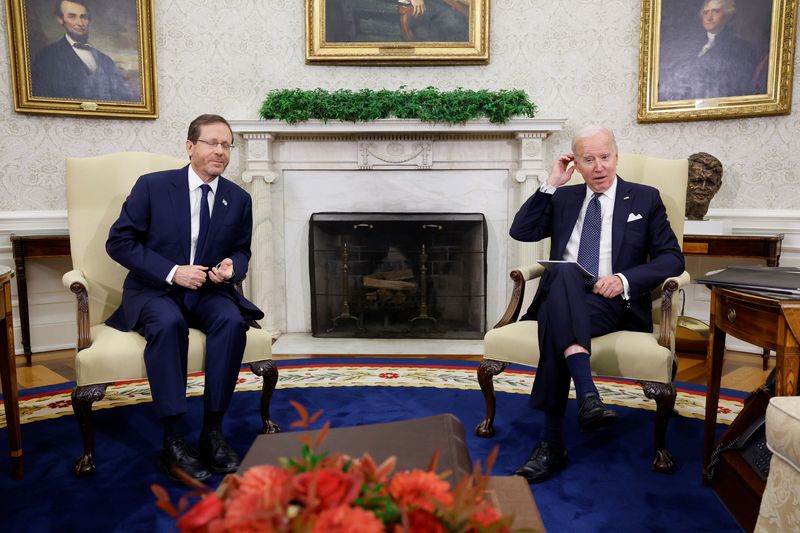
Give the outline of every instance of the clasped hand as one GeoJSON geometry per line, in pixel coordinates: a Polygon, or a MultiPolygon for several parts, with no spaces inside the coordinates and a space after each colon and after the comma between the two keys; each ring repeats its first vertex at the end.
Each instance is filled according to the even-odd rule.
{"type": "Polygon", "coordinates": [[[623,283],[619,276],[615,275],[609,275],[600,278],[596,281],[592,289],[592,292],[606,298],[611,299],[623,293],[624,289],[623,283]]]}
{"type": "Polygon", "coordinates": [[[230,258],[226,258],[215,266],[211,268],[200,265],[181,265],[177,268],[173,277],[173,283],[186,288],[194,290],[198,289],[206,282],[207,277],[214,283],[222,283],[232,278],[233,274],[233,263],[230,258]]]}

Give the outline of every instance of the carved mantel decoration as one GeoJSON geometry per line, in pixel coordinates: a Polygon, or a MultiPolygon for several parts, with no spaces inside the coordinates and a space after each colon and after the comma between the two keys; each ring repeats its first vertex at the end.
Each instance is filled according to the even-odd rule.
{"type": "MultiPolygon", "coordinates": [[[[286,235],[286,220],[294,206],[285,204],[286,172],[296,176],[311,171],[375,173],[376,179],[386,179],[386,170],[429,172],[437,170],[503,172],[508,176],[507,199],[503,208],[509,221],[516,210],[547,177],[545,143],[549,134],[562,130],[565,119],[519,118],[498,125],[480,119],[459,125],[425,123],[417,120],[385,119],[362,123],[308,121],[291,125],[281,121],[249,120],[233,120],[231,125],[243,150],[239,152],[241,179],[251,194],[254,205],[253,253],[246,289],[254,302],[268,312],[261,326],[275,334],[297,330],[287,325],[287,308],[300,305],[296,300],[309,297],[305,286],[303,294],[295,294],[286,276],[301,275],[288,266],[287,250],[305,247],[306,236],[286,235]]],[[[539,247],[503,241],[502,257],[496,259],[502,266],[528,264],[544,253],[539,247]]],[[[487,310],[490,316],[499,316],[491,306],[487,310]]],[[[501,308],[506,294],[497,296],[501,308]]],[[[502,229],[503,239],[507,239],[507,227],[502,229]]],[[[336,191],[345,196],[349,194],[347,190],[336,191]]],[[[411,204],[407,211],[416,211],[411,204]]]]}

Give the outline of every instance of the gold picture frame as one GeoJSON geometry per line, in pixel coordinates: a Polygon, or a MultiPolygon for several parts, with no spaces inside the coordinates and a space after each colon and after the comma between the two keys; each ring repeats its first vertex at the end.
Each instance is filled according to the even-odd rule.
{"type": "Polygon", "coordinates": [[[83,0],[67,1],[56,4],[55,0],[6,0],[12,90],[14,97],[14,107],[16,112],[87,117],[139,118],[158,118],[153,23],[153,0],[121,0],[87,3],[83,0]],[[53,11],[57,4],[60,11],[53,11]]]}
{"type": "Polygon", "coordinates": [[[490,0],[412,0],[371,0],[306,0],[306,63],[312,63],[379,65],[450,64],[485,64],[489,62],[489,26],[490,0]]]}
{"type": "Polygon", "coordinates": [[[737,118],[786,114],[790,114],[796,27],[797,0],[740,0],[733,4],[735,12],[731,15],[718,10],[716,20],[712,11],[730,0],[713,0],[714,4],[707,7],[708,0],[642,0],[637,121],[642,122],[658,122],[737,118]],[[703,22],[703,11],[709,20],[703,22]]]}

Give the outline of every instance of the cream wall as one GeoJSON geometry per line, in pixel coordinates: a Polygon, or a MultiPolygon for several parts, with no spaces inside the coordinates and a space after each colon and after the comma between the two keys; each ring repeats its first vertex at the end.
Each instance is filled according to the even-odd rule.
{"type": "MultiPolygon", "coordinates": [[[[765,214],[776,229],[789,232],[784,252],[797,257],[797,227],[794,213],[800,206],[800,152],[798,102],[800,91],[794,90],[794,114],[780,117],[686,123],[636,124],[640,2],[614,0],[494,0],[491,12],[491,63],[485,66],[443,67],[371,67],[309,66],[304,63],[304,17],[302,0],[155,0],[155,20],[159,119],[153,120],[114,120],[46,117],[14,113],[6,39],[0,40],[0,57],[6,63],[0,71],[0,238],[0,262],[11,262],[6,234],[24,227],[64,227],[64,157],[93,155],[122,150],[146,150],[181,156],[187,123],[199,113],[216,112],[232,119],[253,119],[266,92],[275,88],[410,88],[523,88],[539,108],[539,117],[567,117],[566,129],[549,144],[565,150],[574,129],[588,122],[601,122],[615,129],[621,150],[666,157],[683,157],[702,150],[716,155],[725,165],[724,185],[711,206],[734,220],[740,211],[760,222],[765,214]]],[[[44,261],[33,273],[30,282],[46,289],[31,289],[32,305],[44,307],[61,301],[57,278],[66,263],[44,261]]],[[[239,164],[235,156],[227,175],[236,176],[239,164]]],[[[58,346],[61,341],[39,341],[43,348],[58,346]]],[[[32,322],[46,312],[32,308],[32,322]]],[[[5,10],[0,25],[7,27],[5,10]]],[[[48,324],[33,324],[43,330],[48,324]]]]}

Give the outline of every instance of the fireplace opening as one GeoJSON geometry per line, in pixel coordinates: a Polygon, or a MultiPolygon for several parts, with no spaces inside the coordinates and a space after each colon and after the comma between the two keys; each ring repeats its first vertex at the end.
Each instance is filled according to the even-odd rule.
{"type": "Polygon", "coordinates": [[[317,337],[481,339],[486,329],[486,294],[487,228],[483,214],[457,213],[313,213],[310,220],[309,237],[312,335],[317,337]]]}

